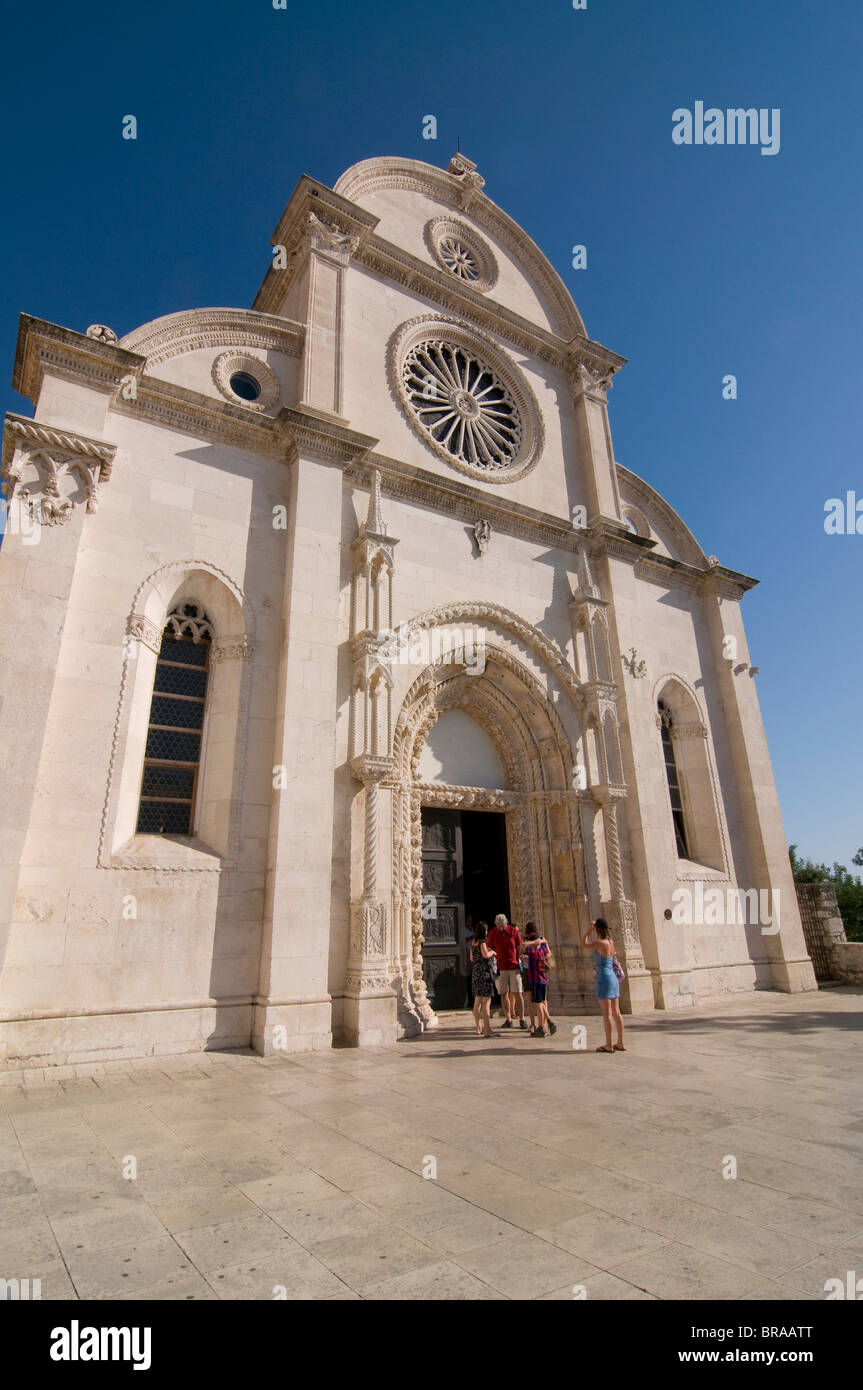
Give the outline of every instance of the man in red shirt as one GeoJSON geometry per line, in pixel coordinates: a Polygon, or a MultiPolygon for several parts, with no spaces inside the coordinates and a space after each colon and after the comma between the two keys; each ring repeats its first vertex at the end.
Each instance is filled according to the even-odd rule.
{"type": "Polygon", "coordinates": [[[518,1012],[520,1027],[526,1030],[527,1026],[524,1015],[524,1000],[522,980],[519,962],[522,946],[519,931],[508,922],[505,914],[498,914],[488,937],[488,946],[496,951],[499,971],[497,985],[505,1018],[502,1027],[512,1028],[516,1011],[518,1012]]]}

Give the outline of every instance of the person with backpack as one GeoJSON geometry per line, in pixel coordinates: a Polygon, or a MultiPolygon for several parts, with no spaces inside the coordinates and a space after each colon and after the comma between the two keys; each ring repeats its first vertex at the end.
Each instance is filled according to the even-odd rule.
{"type": "Polygon", "coordinates": [[[530,1017],[530,1037],[545,1037],[547,1028],[549,1035],[556,1033],[557,1027],[549,1017],[547,1004],[548,968],[555,966],[554,958],[547,941],[540,936],[533,921],[526,924],[522,957],[526,970],[525,990],[528,996],[528,1006],[530,1017]]]}

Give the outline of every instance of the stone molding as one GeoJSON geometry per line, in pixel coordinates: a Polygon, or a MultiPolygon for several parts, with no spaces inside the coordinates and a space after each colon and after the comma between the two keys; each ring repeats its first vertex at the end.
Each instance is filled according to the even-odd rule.
{"type": "Polygon", "coordinates": [[[305,329],[303,325],[275,315],[237,308],[228,307],[187,310],[160,317],[132,331],[121,340],[125,349],[144,355],[147,371],[179,355],[206,348],[257,348],[281,353],[290,357],[301,357],[305,339],[305,329]]]}
{"type": "Polygon", "coordinates": [[[114,343],[104,341],[22,313],[20,317],[13,378],[13,388],[35,403],[40,394],[45,371],[64,379],[84,382],[87,386],[110,393],[116,390],[125,379],[137,378],[145,365],[145,358],[114,343]]]}
{"type": "Polygon", "coordinates": [[[489,623],[514,636],[530,649],[539,662],[551,673],[581,711],[587,707],[584,690],[562,652],[553,642],[516,614],[500,605],[468,600],[458,600],[451,603],[435,607],[406,621],[399,630],[408,640],[410,632],[466,621],[489,623]]]}
{"type": "Polygon", "coordinates": [[[354,259],[357,265],[396,284],[427,301],[440,311],[493,336],[509,348],[529,355],[563,370],[568,368],[567,343],[463,282],[435,265],[428,265],[407,251],[373,236],[361,246],[354,259]]]}
{"type": "Polygon", "coordinates": [[[496,533],[511,535],[577,554],[583,545],[584,532],[577,531],[565,520],[531,510],[506,498],[482,491],[465,483],[457,476],[438,475],[416,468],[375,452],[369,452],[362,465],[351,471],[351,477],[362,487],[368,487],[372,469],[380,471],[387,496],[433,508],[438,512],[464,521],[472,527],[483,519],[488,519],[496,533]]]}
{"type": "Polygon", "coordinates": [[[280,411],[277,417],[246,409],[246,403],[223,401],[211,396],[149,375],[138,380],[134,397],[125,396],[119,389],[111,401],[111,411],[121,415],[152,422],[162,427],[252,452],[267,458],[283,460],[290,451],[291,443],[280,411]]]}

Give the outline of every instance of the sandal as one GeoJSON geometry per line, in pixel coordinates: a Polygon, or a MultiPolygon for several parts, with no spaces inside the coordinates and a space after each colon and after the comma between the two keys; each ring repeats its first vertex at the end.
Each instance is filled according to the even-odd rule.
{"type": "Polygon", "coordinates": [[[601,1046],[596,1048],[596,1052],[607,1053],[612,1053],[614,1050],[614,1048],[609,1048],[605,1046],[601,1046]]]}
{"type": "Polygon", "coordinates": [[[620,1044],[614,1044],[613,1051],[625,1051],[627,1050],[624,1045],[620,1044]]]}

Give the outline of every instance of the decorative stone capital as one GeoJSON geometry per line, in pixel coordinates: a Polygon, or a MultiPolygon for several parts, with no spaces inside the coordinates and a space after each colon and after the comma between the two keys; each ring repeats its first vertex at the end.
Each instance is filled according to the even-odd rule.
{"type": "Polygon", "coordinates": [[[12,484],[8,501],[16,497],[27,504],[42,525],[53,526],[68,521],[77,505],[84,501],[89,514],[97,510],[99,485],[109,478],[117,449],[115,445],[56,428],[9,412],[5,418],[0,472],[4,481],[12,484]]]}
{"type": "Polygon", "coordinates": [[[353,637],[350,644],[353,660],[353,677],[352,686],[354,690],[372,691],[377,682],[382,682],[389,689],[393,688],[392,662],[398,657],[398,639],[394,633],[374,633],[368,630],[364,630],[353,637]]]}
{"type": "Polygon", "coordinates": [[[603,806],[612,805],[626,798],[629,791],[624,783],[608,782],[589,787],[590,798],[595,802],[603,806]]]}
{"type": "Polygon", "coordinates": [[[342,265],[347,265],[360,243],[360,237],[333,219],[323,221],[315,212],[309,212],[306,221],[306,232],[311,249],[326,256],[342,265]]]}
{"type": "Polygon", "coordinates": [[[604,403],[614,374],[624,363],[625,359],[598,344],[586,339],[578,339],[569,345],[568,359],[576,400],[581,394],[604,403]]]}
{"type": "Polygon", "coordinates": [[[364,753],[352,759],[350,765],[353,776],[365,784],[377,784],[391,777],[395,767],[395,758],[368,754],[364,753]]]}
{"type": "Polygon", "coordinates": [[[608,903],[602,904],[602,912],[609,924],[618,954],[625,964],[627,974],[635,975],[648,973],[645,966],[638,925],[636,903],[627,899],[621,899],[608,903]]]}

